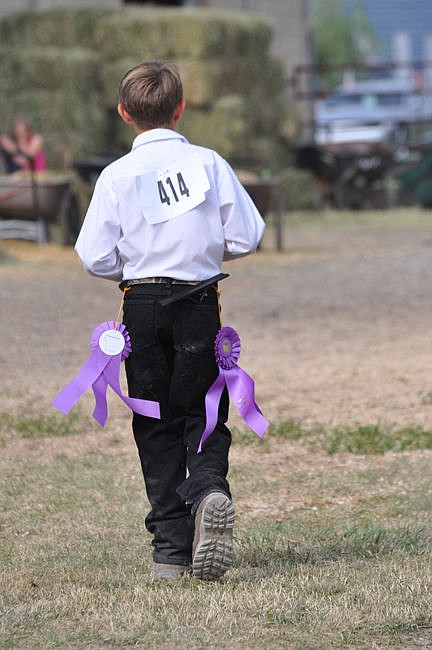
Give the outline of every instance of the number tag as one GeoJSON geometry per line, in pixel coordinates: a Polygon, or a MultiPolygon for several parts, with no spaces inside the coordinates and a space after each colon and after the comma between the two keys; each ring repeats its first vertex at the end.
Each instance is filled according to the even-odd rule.
{"type": "Polygon", "coordinates": [[[136,187],[141,211],[145,219],[151,224],[161,223],[170,220],[195,208],[205,200],[205,194],[210,188],[205,168],[198,155],[192,154],[185,158],[171,162],[165,168],[136,177],[136,187]]]}

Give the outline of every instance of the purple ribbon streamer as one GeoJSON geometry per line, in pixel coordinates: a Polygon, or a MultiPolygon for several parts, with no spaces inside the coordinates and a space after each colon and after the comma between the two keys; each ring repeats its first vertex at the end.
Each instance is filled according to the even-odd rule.
{"type": "Polygon", "coordinates": [[[158,402],[124,396],[121,390],[119,378],[121,362],[129,355],[131,350],[129,334],[123,324],[117,325],[112,320],[101,324],[93,331],[90,342],[92,353],[76,376],[53,400],[52,405],[66,415],[82,395],[92,386],[95,399],[95,407],[93,413],[94,419],[103,427],[106,422],[108,414],[107,399],[106,395],[108,386],[111,386],[114,391],[131,410],[138,414],[154,418],[160,419],[160,408],[158,402]],[[104,353],[98,344],[102,332],[117,329],[123,335],[125,343],[123,350],[119,354],[111,355],[104,353]]]}
{"type": "Polygon", "coordinates": [[[217,335],[215,343],[215,354],[219,369],[219,374],[215,381],[209,389],[205,397],[206,425],[199,444],[198,453],[202,451],[203,444],[216,428],[220,400],[225,384],[234,403],[242,418],[259,437],[263,435],[269,425],[255,401],[255,385],[253,379],[241,368],[237,364],[240,351],[240,340],[237,333],[233,328],[223,327],[217,335]]]}

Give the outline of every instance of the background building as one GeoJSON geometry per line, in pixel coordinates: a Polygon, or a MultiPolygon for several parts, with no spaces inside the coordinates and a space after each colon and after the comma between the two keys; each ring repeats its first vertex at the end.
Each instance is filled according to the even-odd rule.
{"type": "Polygon", "coordinates": [[[427,58],[427,42],[432,36],[432,2],[428,0],[363,0],[363,6],[368,19],[374,30],[377,37],[382,58],[393,59],[395,54],[395,46],[401,34],[404,34],[407,45],[407,54],[412,61],[419,61],[427,58]]]}

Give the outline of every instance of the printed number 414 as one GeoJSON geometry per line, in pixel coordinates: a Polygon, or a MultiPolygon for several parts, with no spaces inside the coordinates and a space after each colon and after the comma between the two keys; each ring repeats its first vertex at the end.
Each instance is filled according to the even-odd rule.
{"type": "Polygon", "coordinates": [[[160,200],[162,204],[166,203],[169,207],[173,199],[178,203],[182,195],[188,197],[190,193],[181,173],[177,173],[176,178],[176,188],[175,184],[170,177],[166,177],[164,181],[160,180],[158,182],[158,188],[160,200]]]}

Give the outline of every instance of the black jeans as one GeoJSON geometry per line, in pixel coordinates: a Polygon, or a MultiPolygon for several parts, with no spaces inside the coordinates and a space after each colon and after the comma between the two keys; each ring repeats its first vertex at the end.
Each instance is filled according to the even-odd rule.
{"type": "Polygon", "coordinates": [[[188,565],[191,560],[191,550],[194,532],[194,511],[202,498],[214,490],[221,491],[230,496],[229,485],[226,478],[228,470],[228,453],[231,441],[231,434],[225,425],[228,415],[228,396],[225,389],[220,404],[217,428],[204,445],[201,453],[197,454],[198,445],[205,426],[205,394],[219,373],[214,354],[214,341],[220,326],[218,301],[215,288],[211,287],[189,297],[163,307],[157,301],[185,288],[181,285],[143,284],[134,286],[125,294],[124,323],[131,337],[132,352],[125,362],[130,397],[159,401],[161,410],[161,421],[134,413],[132,424],[151,510],[145,521],[146,527],[153,535],[153,557],[155,562],[188,565]]]}

